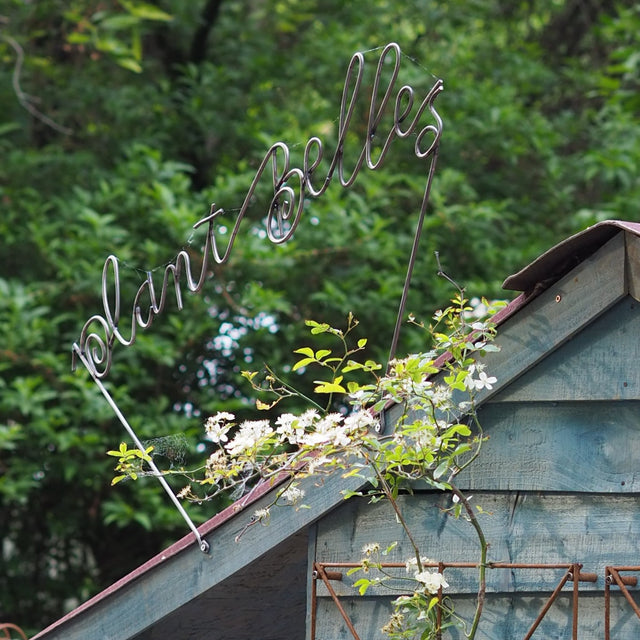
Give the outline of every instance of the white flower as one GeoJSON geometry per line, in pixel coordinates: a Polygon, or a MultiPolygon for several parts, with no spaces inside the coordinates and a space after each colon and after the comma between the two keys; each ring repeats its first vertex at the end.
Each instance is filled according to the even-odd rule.
{"type": "Polygon", "coordinates": [[[485,388],[489,390],[493,388],[493,384],[497,383],[497,378],[493,376],[488,376],[483,370],[479,374],[479,379],[477,380],[475,385],[478,390],[485,388]]]}
{"type": "Polygon", "coordinates": [[[268,420],[260,420],[256,421],[246,421],[241,424],[239,430],[231,441],[225,445],[229,455],[236,456],[252,449],[255,448],[260,440],[270,435],[273,431],[268,420]]]}
{"type": "Polygon", "coordinates": [[[337,447],[346,446],[350,443],[349,435],[342,424],[343,416],[338,413],[332,413],[321,419],[316,422],[314,430],[306,434],[304,440],[304,444],[311,447],[319,445],[332,444],[337,447]]]}
{"type": "Polygon", "coordinates": [[[312,427],[314,424],[320,417],[317,411],[313,409],[309,409],[299,416],[298,420],[302,428],[306,429],[312,427]]]}
{"type": "Polygon", "coordinates": [[[497,381],[497,378],[493,376],[488,376],[484,370],[482,365],[472,365],[469,369],[469,374],[465,380],[465,384],[469,390],[480,390],[484,388],[491,390],[497,381]],[[477,371],[478,373],[478,379],[473,379],[473,373],[477,371]]]}
{"type": "Polygon", "coordinates": [[[209,417],[205,423],[205,427],[206,437],[214,443],[222,443],[228,441],[227,433],[233,425],[232,422],[235,418],[233,414],[226,412],[218,412],[216,415],[209,417]]]}
{"type": "MultiPolygon", "coordinates": [[[[411,573],[416,571],[418,564],[416,557],[412,557],[407,560],[405,564],[407,573],[411,573]]],[[[421,556],[420,560],[420,564],[423,566],[432,563],[433,561],[427,557],[421,556]]]]}
{"type": "Polygon", "coordinates": [[[449,586],[444,577],[443,574],[436,572],[422,571],[414,574],[415,580],[423,584],[426,591],[431,594],[436,594],[440,588],[446,589],[449,586]]]}
{"type": "Polygon", "coordinates": [[[288,414],[283,414],[276,419],[276,432],[285,440],[294,445],[301,443],[304,435],[304,428],[297,416],[287,413],[288,414]]]}
{"type": "Polygon", "coordinates": [[[370,556],[370,555],[378,553],[380,549],[380,547],[379,543],[368,543],[363,546],[362,551],[363,555],[370,556]]]}
{"type": "Polygon", "coordinates": [[[377,428],[379,424],[379,420],[368,411],[364,410],[355,412],[346,417],[344,421],[344,426],[347,431],[351,433],[364,429],[377,428]]]}
{"type": "Polygon", "coordinates": [[[452,395],[452,390],[448,386],[440,385],[434,388],[431,396],[431,400],[437,407],[441,407],[449,403],[451,399],[452,395]]]}
{"type": "Polygon", "coordinates": [[[305,494],[304,490],[292,485],[280,493],[280,497],[291,505],[295,505],[301,501],[305,494]]]}
{"type": "Polygon", "coordinates": [[[256,510],[253,515],[254,520],[259,521],[268,520],[270,515],[270,512],[268,508],[262,508],[256,510]]]}

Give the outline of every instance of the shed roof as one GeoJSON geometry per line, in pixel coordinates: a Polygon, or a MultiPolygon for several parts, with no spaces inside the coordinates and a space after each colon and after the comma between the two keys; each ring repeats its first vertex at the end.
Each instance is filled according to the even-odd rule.
{"type": "MultiPolygon", "coordinates": [[[[310,479],[305,480],[307,493],[305,501],[312,508],[298,511],[288,508],[271,521],[268,531],[258,526],[248,529],[240,545],[234,543],[238,533],[246,528],[251,510],[267,506],[271,501],[272,484],[263,484],[201,526],[198,532],[210,542],[211,554],[207,557],[200,551],[191,532],[186,536],[35,636],[34,640],[61,638],[68,640],[146,638],[144,631],[252,564],[270,554],[283,558],[283,545],[341,502],[340,489],[356,490],[362,481],[333,474],[320,487],[310,479]]],[[[483,401],[500,391],[628,293],[637,299],[640,289],[640,224],[620,221],[606,221],[593,226],[555,246],[519,272],[506,279],[503,287],[523,292],[500,312],[495,320],[502,326],[499,335],[500,353],[491,354],[491,370],[498,376],[499,384],[490,392],[484,391],[483,401]],[[522,316],[518,313],[524,306],[528,312],[522,316]],[[553,322],[549,318],[549,309],[553,309],[553,322]],[[631,255],[636,266],[629,266],[631,255]],[[529,336],[525,346],[522,335],[529,336]]],[[[393,423],[394,407],[387,411],[386,423],[393,423]]],[[[219,637],[210,633],[207,638],[219,637]]]]}
{"type": "Polygon", "coordinates": [[[627,231],[636,236],[640,236],[640,223],[629,222],[616,220],[608,220],[596,224],[562,241],[544,253],[520,271],[506,278],[503,284],[504,289],[520,291],[530,294],[538,288],[538,292],[559,279],[591,255],[611,238],[622,230],[627,231]]]}

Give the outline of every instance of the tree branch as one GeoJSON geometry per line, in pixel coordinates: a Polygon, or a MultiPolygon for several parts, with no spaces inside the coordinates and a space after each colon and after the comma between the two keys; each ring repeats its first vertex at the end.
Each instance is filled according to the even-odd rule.
{"type": "Polygon", "coordinates": [[[208,0],[204,7],[201,16],[200,25],[195,33],[190,52],[190,61],[196,64],[200,64],[205,59],[208,40],[211,31],[218,19],[220,10],[223,0],[208,0]]]}
{"type": "Polygon", "coordinates": [[[74,131],[57,123],[37,109],[33,104],[34,98],[28,95],[22,90],[20,80],[24,59],[24,51],[20,44],[10,36],[5,35],[1,35],[0,38],[9,44],[16,54],[16,60],[12,75],[12,85],[17,98],[21,106],[26,110],[34,117],[49,127],[58,132],[65,135],[71,135],[74,131]]]}

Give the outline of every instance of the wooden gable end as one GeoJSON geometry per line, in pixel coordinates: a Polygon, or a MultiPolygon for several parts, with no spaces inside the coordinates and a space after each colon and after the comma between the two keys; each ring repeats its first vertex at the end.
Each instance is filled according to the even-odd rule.
{"type": "MultiPolygon", "coordinates": [[[[640,238],[622,230],[594,253],[500,324],[497,341],[502,350],[485,358],[487,369],[499,382],[483,396],[479,417],[488,438],[478,459],[456,482],[482,510],[481,522],[490,545],[489,558],[497,567],[488,570],[486,606],[479,638],[524,638],[566,570],[541,565],[580,563],[594,581],[579,583],[579,617],[573,615],[572,582],[543,617],[534,637],[571,637],[575,618],[580,637],[604,637],[605,566],[640,566],[640,515],[636,497],[640,487],[640,372],[638,367],[640,238]],[[501,569],[498,564],[521,565],[517,568],[501,569]]],[[[359,575],[348,576],[342,564],[360,561],[363,545],[377,542],[384,548],[397,540],[398,545],[384,561],[401,563],[413,553],[388,504],[370,504],[365,500],[352,500],[321,519],[314,533],[314,561],[342,573],[341,580],[330,583],[361,638],[382,639],[381,628],[388,618],[393,593],[373,589],[362,599],[352,585],[359,575]]],[[[438,492],[423,491],[401,498],[404,514],[422,551],[437,562],[474,564],[477,560],[477,545],[471,525],[450,515],[450,498],[438,492]]],[[[324,584],[317,585],[315,637],[325,640],[353,637],[324,584]]],[[[457,613],[470,620],[478,584],[476,569],[448,568],[449,593],[457,613]]],[[[609,610],[617,638],[640,638],[640,622],[619,591],[612,594],[609,610]]],[[[464,638],[461,631],[447,630],[447,638],[464,638]]],[[[395,417],[399,410],[393,407],[389,413],[395,417]]]]}
{"type": "Polygon", "coordinates": [[[168,637],[167,629],[174,633],[169,637],[183,637],[192,640],[247,640],[256,636],[273,640],[288,637],[288,633],[304,634],[307,570],[307,541],[309,525],[343,500],[340,490],[358,490],[363,480],[331,474],[321,482],[311,477],[300,480],[300,486],[305,492],[306,509],[272,508],[268,527],[252,521],[252,511],[270,506],[274,502],[276,488],[266,483],[202,526],[199,533],[210,543],[210,554],[201,553],[191,533],[173,546],[181,547],[174,553],[162,554],[66,616],[37,635],[37,640],[152,640],[168,637]],[[281,613],[285,596],[290,593],[287,614],[281,613]]]}
{"type": "MultiPolygon", "coordinates": [[[[582,563],[596,581],[580,583],[580,628],[589,631],[580,637],[603,637],[603,566],[640,564],[640,515],[636,514],[640,477],[634,466],[640,455],[640,377],[636,341],[640,320],[640,237],[624,228],[556,281],[541,283],[546,290],[519,298],[499,327],[500,352],[486,356],[486,366],[499,382],[481,396],[480,419],[489,437],[477,462],[459,478],[461,488],[473,494],[473,502],[487,512],[482,517],[493,563],[550,564],[582,563]]],[[[399,544],[385,560],[400,563],[412,555],[388,503],[371,504],[365,499],[342,500],[341,491],[359,489],[360,479],[333,474],[320,483],[310,477],[302,482],[310,509],[274,509],[269,527],[247,526],[252,512],[273,502],[273,490],[266,489],[228,516],[220,514],[200,530],[211,546],[211,555],[202,554],[191,538],[170,554],[158,558],[38,635],[37,639],[94,640],[150,640],[167,637],[240,639],[302,637],[305,626],[307,640],[333,640],[355,637],[315,570],[320,565],[341,573],[341,580],[330,581],[336,596],[363,640],[380,639],[393,594],[374,589],[361,598],[342,563],[358,563],[365,543],[399,544]]],[[[566,569],[530,567],[514,570],[490,569],[487,581],[487,603],[479,638],[522,638],[566,569]]],[[[420,547],[436,561],[474,563],[477,558],[473,531],[467,522],[450,517],[448,497],[439,492],[423,491],[400,499],[420,547]]],[[[475,569],[448,568],[447,573],[457,614],[469,618],[477,589],[475,569]]],[[[573,618],[571,597],[563,592],[542,622],[535,637],[572,637],[567,630],[573,618]]],[[[611,612],[618,638],[639,638],[640,625],[618,592],[612,597],[611,612]]],[[[384,423],[391,429],[400,409],[392,406],[386,413],[384,423]]],[[[452,630],[448,638],[463,638],[462,632],[452,630]]]]}

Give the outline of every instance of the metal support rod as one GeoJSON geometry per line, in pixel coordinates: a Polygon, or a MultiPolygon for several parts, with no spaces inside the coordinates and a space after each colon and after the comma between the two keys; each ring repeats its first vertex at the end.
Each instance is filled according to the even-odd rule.
{"type": "Polygon", "coordinates": [[[315,567],[318,575],[322,580],[330,594],[349,630],[355,640],[360,640],[360,639],[348,615],[342,606],[338,597],[331,585],[329,580],[322,565],[316,563],[315,567]]]}
{"type": "MultiPolygon", "coordinates": [[[[440,586],[437,593],[438,601],[438,606],[436,612],[436,636],[437,640],[441,640],[442,638],[442,586],[440,586]]],[[[444,568],[444,563],[440,562],[438,564],[438,573],[443,574],[444,568]]]]}
{"type": "Polygon", "coordinates": [[[570,579],[571,572],[567,571],[556,588],[543,607],[540,613],[523,639],[524,640],[529,640],[535,631],[566,583],[570,579]]]}
{"type": "Polygon", "coordinates": [[[572,606],[573,604],[572,619],[572,640],[578,640],[578,606],[579,590],[580,572],[583,565],[575,563],[573,568],[571,578],[573,581],[573,599],[572,606]]]}
{"type": "MultiPolygon", "coordinates": [[[[523,640],[529,640],[532,636],[568,581],[573,581],[572,599],[573,603],[572,640],[578,640],[578,616],[579,582],[597,582],[597,573],[582,573],[582,563],[507,563],[497,562],[487,564],[487,568],[492,569],[565,569],[566,571],[561,580],[542,608],[523,640]]],[[[325,567],[342,568],[354,568],[362,565],[357,562],[316,562],[314,566],[314,576],[322,579],[354,638],[358,638],[352,624],[341,604],[337,595],[329,583],[328,575],[335,572],[325,572],[325,567]]],[[[441,574],[446,568],[477,568],[479,563],[469,562],[429,562],[422,565],[426,567],[437,568],[441,574]]],[[[612,568],[608,567],[607,579],[605,583],[605,604],[607,601],[610,578],[615,579],[624,592],[627,592],[623,585],[626,579],[617,575],[612,575],[612,568]]],[[[441,612],[439,607],[436,616],[436,638],[441,638],[441,612]]],[[[405,568],[405,563],[389,563],[380,563],[380,568],[405,568]]],[[[315,602],[312,602],[312,615],[313,623],[311,640],[315,640],[315,602]]],[[[605,608],[605,640],[609,640],[608,631],[608,608],[605,608]]],[[[442,604],[442,588],[438,592],[439,603],[442,604]]],[[[640,567],[623,567],[627,570],[640,570],[640,567]]],[[[314,579],[313,599],[317,598],[314,579]]],[[[634,606],[636,613],[640,618],[640,609],[634,606]]],[[[625,593],[626,597],[630,600],[630,595],[625,593]]]]}
{"type": "Polygon", "coordinates": [[[316,582],[318,575],[318,571],[314,568],[312,576],[311,593],[311,618],[310,623],[311,625],[310,640],[315,640],[316,636],[317,605],[317,591],[316,582]]]}
{"type": "MultiPolygon", "coordinates": [[[[618,571],[622,568],[614,567],[607,567],[609,574],[620,588],[624,596],[635,613],[640,619],[640,609],[633,599],[620,575],[619,577],[618,571]]],[[[638,567],[629,567],[625,570],[638,570],[638,567]]]]}
{"type": "Polygon", "coordinates": [[[609,567],[605,567],[605,576],[604,599],[604,632],[605,640],[610,640],[610,571],[609,567]]]}
{"type": "MultiPolygon", "coordinates": [[[[72,348],[93,379],[117,417],[120,421],[138,449],[144,452],[144,446],[99,378],[93,372],[83,353],[75,342],[72,348]]],[[[201,537],[196,527],[163,476],[161,472],[151,459],[148,463],[154,475],[158,480],[193,533],[202,552],[209,553],[209,543],[201,537]]]]}
{"type": "Polygon", "coordinates": [[[430,192],[438,156],[439,145],[433,151],[430,163],[428,177],[415,234],[400,302],[393,335],[387,365],[388,366],[395,356],[399,339],[399,335],[406,304],[419,244],[424,221],[426,215],[430,192]]]}

